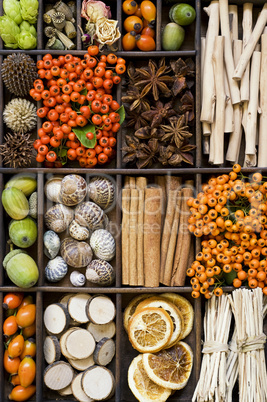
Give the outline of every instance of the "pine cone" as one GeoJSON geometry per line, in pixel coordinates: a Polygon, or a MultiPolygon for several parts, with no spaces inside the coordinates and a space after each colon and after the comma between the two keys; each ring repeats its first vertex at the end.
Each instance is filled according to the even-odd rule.
{"type": "Polygon", "coordinates": [[[3,81],[6,86],[11,93],[22,97],[29,94],[29,92],[33,85],[34,80],[38,78],[36,65],[33,59],[28,55],[21,53],[15,53],[8,56],[3,62],[1,68],[1,72],[3,81]]]}

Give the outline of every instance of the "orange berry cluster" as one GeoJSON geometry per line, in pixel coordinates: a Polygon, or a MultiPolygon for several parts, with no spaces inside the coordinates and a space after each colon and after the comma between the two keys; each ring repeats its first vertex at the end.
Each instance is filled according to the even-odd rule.
{"type": "Polygon", "coordinates": [[[81,167],[91,168],[98,164],[108,163],[115,156],[116,134],[120,128],[120,115],[116,112],[120,107],[119,103],[113,99],[112,92],[113,86],[120,83],[121,79],[120,75],[124,73],[126,69],[125,60],[111,53],[107,55],[101,55],[98,59],[99,48],[95,46],[90,46],[83,59],[69,54],[54,59],[51,54],[47,54],[37,62],[38,74],[40,78],[35,81],[30,93],[34,100],[38,101],[42,100],[43,106],[37,110],[37,116],[46,119],[38,131],[39,138],[34,142],[34,147],[37,151],[36,162],[45,162],[56,167],[61,167],[62,147],[66,150],[68,160],[78,160],[81,167]],[[75,133],[75,128],[88,127],[95,127],[86,133],[86,138],[92,141],[92,149],[81,142],[87,142],[78,139],[75,133]]]}
{"type": "Polygon", "coordinates": [[[189,198],[188,203],[191,214],[188,220],[188,229],[197,237],[203,237],[201,252],[197,254],[196,259],[187,271],[192,287],[192,296],[196,298],[203,294],[209,299],[213,293],[219,297],[222,293],[221,286],[227,284],[237,288],[243,285],[247,285],[251,288],[261,287],[267,296],[267,182],[263,182],[261,173],[255,173],[249,178],[244,177],[241,172],[241,165],[235,164],[231,173],[212,178],[202,186],[202,192],[198,193],[197,198],[189,198]],[[213,292],[209,288],[213,286],[213,292]]]}

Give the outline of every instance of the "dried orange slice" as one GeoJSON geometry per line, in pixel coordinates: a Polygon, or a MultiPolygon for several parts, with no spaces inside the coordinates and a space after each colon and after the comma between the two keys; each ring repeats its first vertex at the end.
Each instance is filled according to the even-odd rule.
{"type": "Polygon", "coordinates": [[[129,387],[134,395],[138,401],[143,402],[165,402],[171,394],[172,391],[156,384],[148,377],[144,368],[142,359],[143,359],[142,354],[140,354],[133,359],[129,367],[128,372],[128,383],[129,387]]]}
{"type": "Polygon", "coordinates": [[[142,294],[135,297],[129,302],[124,311],[123,318],[123,324],[126,331],[127,333],[128,331],[128,327],[129,321],[132,316],[135,312],[136,308],[140,302],[147,298],[148,298],[155,295],[154,294],[149,293],[145,294],[142,294]]]}
{"type": "Polygon", "coordinates": [[[136,309],[136,313],[137,312],[146,307],[154,307],[163,308],[170,316],[173,322],[173,333],[171,338],[169,342],[166,346],[167,348],[172,346],[174,344],[179,340],[180,340],[183,334],[183,330],[184,326],[183,317],[181,313],[175,305],[170,301],[165,298],[159,296],[155,296],[146,299],[139,303],[136,309]]]}
{"type": "Polygon", "coordinates": [[[134,313],[132,317],[129,322],[128,333],[129,339],[133,347],[140,352],[156,352],[160,350],[165,347],[169,342],[171,338],[173,331],[173,323],[169,315],[165,310],[161,308],[147,307],[138,312],[134,313]]]}
{"type": "Polygon", "coordinates": [[[185,387],[189,379],[192,370],[193,360],[193,353],[189,345],[184,342],[177,342],[172,348],[162,350],[155,354],[149,353],[143,354],[143,364],[147,374],[151,380],[160,386],[174,390],[178,390],[185,387]]]}
{"type": "Polygon", "coordinates": [[[194,310],[190,302],[184,297],[178,294],[174,293],[163,293],[158,296],[166,298],[170,301],[178,308],[182,315],[184,320],[184,325],[182,337],[180,337],[180,339],[184,339],[187,335],[188,336],[191,331],[193,327],[194,317],[194,310]]]}

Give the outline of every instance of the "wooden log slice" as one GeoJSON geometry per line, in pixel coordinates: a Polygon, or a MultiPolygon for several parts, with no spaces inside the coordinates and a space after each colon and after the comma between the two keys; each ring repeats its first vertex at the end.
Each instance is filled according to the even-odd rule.
{"type": "Polygon", "coordinates": [[[74,331],[70,332],[66,338],[66,340],[65,344],[67,352],[70,356],[70,358],[77,359],[84,359],[90,356],[91,356],[95,349],[96,344],[94,338],[90,332],[85,329],[79,328],[81,329],[77,329],[74,331]]]}
{"type": "Polygon", "coordinates": [[[110,398],[114,394],[115,388],[115,380],[113,374],[110,370],[105,367],[99,366],[93,366],[83,373],[82,378],[82,387],[87,396],[88,396],[94,400],[99,401],[104,400],[110,398]]]}
{"type": "Polygon", "coordinates": [[[87,358],[83,359],[72,359],[68,358],[68,362],[72,365],[73,368],[79,371],[84,371],[88,369],[88,368],[93,366],[94,365],[95,365],[93,354],[87,358]]]}
{"type": "Polygon", "coordinates": [[[72,358],[72,357],[68,352],[66,348],[66,340],[69,334],[74,331],[80,328],[78,327],[73,327],[69,329],[60,337],[60,343],[61,353],[67,358],[72,358]]]}
{"type": "Polygon", "coordinates": [[[95,324],[106,324],[110,322],[115,318],[116,310],[115,306],[113,302],[109,297],[102,295],[95,295],[90,298],[86,306],[86,312],[89,320],[95,324]]]}
{"type": "Polygon", "coordinates": [[[70,364],[63,361],[59,361],[51,364],[46,367],[44,371],[44,382],[47,387],[53,390],[59,390],[64,388],[68,386],[72,382],[74,374],[74,371],[70,364]]]}
{"type": "Polygon", "coordinates": [[[70,319],[68,311],[65,306],[59,303],[54,303],[47,306],[47,307],[44,312],[44,324],[46,329],[49,334],[58,335],[68,328],[69,322],[70,319]]]}
{"type": "Polygon", "coordinates": [[[103,338],[97,344],[93,354],[94,359],[95,363],[99,365],[104,366],[108,365],[112,360],[115,354],[115,341],[109,338],[103,338]]]}
{"type": "Polygon", "coordinates": [[[98,342],[103,338],[111,338],[115,335],[116,331],[116,326],[114,322],[115,321],[112,321],[106,324],[95,324],[91,322],[88,323],[86,328],[93,336],[96,342],[98,342]]]}
{"type": "Polygon", "coordinates": [[[43,347],[44,357],[47,363],[50,364],[54,363],[56,361],[60,360],[61,355],[61,351],[60,344],[57,337],[52,335],[53,336],[48,336],[45,338],[43,347]]]}
{"type": "Polygon", "coordinates": [[[79,402],[91,402],[94,400],[92,399],[86,395],[82,388],[81,381],[83,373],[79,373],[73,380],[71,384],[71,387],[73,395],[79,402]]]}
{"type": "Polygon", "coordinates": [[[86,312],[86,307],[87,301],[92,297],[88,294],[78,293],[69,298],[68,303],[68,311],[71,318],[76,321],[80,323],[86,323],[89,321],[86,312]]]}

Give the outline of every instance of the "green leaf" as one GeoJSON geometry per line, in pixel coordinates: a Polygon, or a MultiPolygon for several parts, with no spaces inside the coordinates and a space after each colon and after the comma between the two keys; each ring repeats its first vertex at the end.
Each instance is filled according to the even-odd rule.
{"type": "Polygon", "coordinates": [[[73,132],[74,132],[81,143],[87,148],[94,148],[95,144],[96,144],[96,140],[95,125],[89,124],[85,125],[87,126],[77,128],[73,128],[73,132]],[[89,140],[86,136],[86,135],[88,132],[92,132],[94,134],[94,138],[91,140],[89,140]]]}
{"type": "Polygon", "coordinates": [[[87,95],[87,91],[88,92],[86,88],[85,88],[79,93],[82,95],[87,95]]]}
{"type": "Polygon", "coordinates": [[[120,122],[119,120],[120,125],[122,124],[125,119],[125,110],[123,104],[117,111],[116,109],[116,114],[117,112],[120,116],[120,122]]]}

